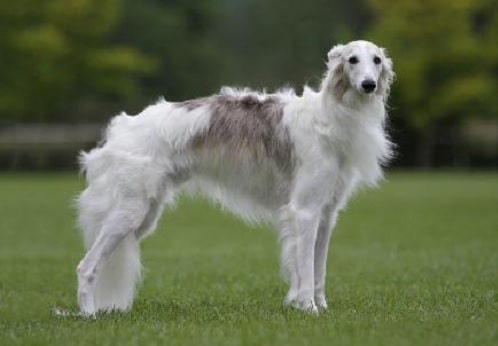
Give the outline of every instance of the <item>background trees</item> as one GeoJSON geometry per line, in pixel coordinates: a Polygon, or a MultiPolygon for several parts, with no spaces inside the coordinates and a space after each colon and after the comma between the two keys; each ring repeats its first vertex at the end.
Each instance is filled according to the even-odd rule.
{"type": "Polygon", "coordinates": [[[497,115],[498,111],[498,21],[494,0],[460,0],[449,2],[445,0],[351,0],[347,1],[313,0],[213,0],[54,0],[50,1],[19,0],[0,2],[0,73],[3,81],[0,85],[0,125],[15,122],[103,122],[121,109],[133,113],[162,95],[169,100],[180,100],[215,92],[223,84],[276,88],[288,85],[301,89],[303,82],[316,86],[323,72],[326,53],[333,44],[359,38],[371,39],[386,47],[394,59],[398,79],[394,86],[391,100],[393,136],[400,145],[398,163],[405,165],[453,164],[473,162],[466,135],[468,129],[479,129],[473,134],[479,153],[484,146],[489,149],[484,161],[494,165],[498,149],[497,115]],[[480,118],[488,119],[484,126],[474,126],[480,118]]]}
{"type": "Polygon", "coordinates": [[[113,36],[113,42],[134,47],[154,58],[159,62],[154,73],[143,77],[141,86],[146,92],[146,99],[140,102],[149,102],[153,99],[163,96],[170,100],[179,100],[193,97],[213,92],[219,86],[224,66],[223,56],[220,51],[216,33],[216,24],[221,15],[221,2],[217,0],[171,0],[167,1],[153,0],[140,1],[134,0],[122,0],[122,13],[113,36]]]}
{"type": "Polygon", "coordinates": [[[36,122],[43,121],[77,121],[79,116],[84,117],[85,109],[89,112],[100,103],[104,104],[113,100],[121,100],[133,97],[142,90],[136,78],[153,71],[156,64],[153,59],[142,54],[130,46],[113,44],[109,42],[110,35],[114,29],[119,16],[120,4],[117,0],[54,0],[50,1],[17,0],[0,2],[0,70],[3,81],[0,85],[0,114],[3,120],[36,122]]]}
{"type": "MultiPolygon", "coordinates": [[[[434,149],[441,134],[440,128],[454,130],[466,120],[471,119],[496,116],[498,111],[498,89],[497,76],[498,48],[496,3],[488,0],[461,0],[449,2],[444,0],[427,0],[423,1],[403,0],[396,1],[382,0],[369,0],[373,15],[372,32],[368,35],[388,48],[394,59],[399,82],[395,86],[395,94],[392,100],[395,110],[392,114],[406,126],[416,132],[417,142],[416,160],[419,165],[428,166],[434,162],[434,149]]],[[[458,152],[462,154],[464,150],[460,148],[458,152]]]]}

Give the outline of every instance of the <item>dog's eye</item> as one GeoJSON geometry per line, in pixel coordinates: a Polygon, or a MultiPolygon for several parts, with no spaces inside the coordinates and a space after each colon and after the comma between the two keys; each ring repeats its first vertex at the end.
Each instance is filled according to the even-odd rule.
{"type": "Polygon", "coordinates": [[[381,58],[377,56],[375,56],[373,60],[374,63],[377,64],[377,65],[381,63],[381,58]]]}
{"type": "Polygon", "coordinates": [[[353,57],[350,57],[348,61],[349,61],[350,64],[357,64],[359,61],[357,57],[355,56],[351,56],[353,57]]]}

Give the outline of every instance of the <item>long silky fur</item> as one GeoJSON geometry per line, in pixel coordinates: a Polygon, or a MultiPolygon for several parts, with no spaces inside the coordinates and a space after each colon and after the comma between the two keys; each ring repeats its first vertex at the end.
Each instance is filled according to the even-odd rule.
{"type": "Polygon", "coordinates": [[[112,119],[102,142],[94,149],[81,155],[80,161],[88,185],[78,198],[79,221],[87,253],[78,266],[78,300],[81,312],[87,314],[116,309],[127,310],[131,308],[136,287],[140,279],[139,240],[153,232],[165,205],[170,204],[178,193],[202,194],[249,222],[268,222],[275,227],[281,248],[282,271],[289,280],[290,286],[285,302],[300,309],[314,312],[326,308],[325,289],[325,267],[330,233],[338,215],[358,186],[375,186],[382,179],[382,168],[392,156],[392,145],[385,130],[386,104],[390,85],[393,80],[392,62],[383,50],[364,40],[334,47],[328,54],[327,71],[318,91],[306,87],[302,95],[287,91],[270,94],[254,92],[247,89],[224,88],[217,95],[176,103],[161,100],[134,117],[123,113],[112,119]],[[362,90],[362,82],[368,78],[376,83],[376,92],[362,90]],[[352,55],[359,57],[359,63],[353,67],[347,60],[352,55]],[[381,65],[371,62],[375,55],[383,60],[381,65]]]}

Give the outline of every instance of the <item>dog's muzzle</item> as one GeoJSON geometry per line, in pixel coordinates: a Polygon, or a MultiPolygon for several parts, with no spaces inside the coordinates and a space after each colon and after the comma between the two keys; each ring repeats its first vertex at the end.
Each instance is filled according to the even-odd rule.
{"type": "Polygon", "coordinates": [[[372,93],[376,88],[376,82],[373,80],[364,80],[361,84],[361,86],[365,93],[372,93]]]}

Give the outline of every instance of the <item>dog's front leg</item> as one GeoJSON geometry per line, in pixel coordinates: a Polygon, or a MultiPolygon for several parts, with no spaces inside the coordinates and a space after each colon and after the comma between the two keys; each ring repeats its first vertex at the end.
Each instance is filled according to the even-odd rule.
{"type": "Polygon", "coordinates": [[[295,275],[291,279],[291,287],[289,293],[295,297],[288,297],[286,302],[297,308],[314,313],[318,312],[314,299],[314,255],[318,224],[320,219],[320,213],[315,212],[316,209],[299,208],[291,210],[293,232],[295,236],[295,254],[294,252],[295,275]]]}
{"type": "Polygon", "coordinates": [[[328,181],[328,177],[333,176],[337,166],[334,162],[321,166],[311,159],[311,164],[303,164],[296,175],[289,203],[282,210],[281,218],[282,224],[280,239],[282,243],[283,264],[290,276],[290,288],[284,303],[313,313],[319,312],[315,303],[315,246],[318,229],[323,209],[332,194],[332,185],[321,183],[328,181]]]}
{"type": "Polygon", "coordinates": [[[315,285],[314,289],[315,291],[314,295],[316,304],[319,309],[324,310],[328,309],[325,292],[326,263],[329,244],[331,234],[337,219],[337,212],[332,205],[327,205],[323,210],[319,226],[315,244],[314,273],[315,285]]]}

